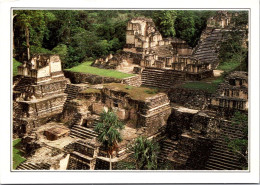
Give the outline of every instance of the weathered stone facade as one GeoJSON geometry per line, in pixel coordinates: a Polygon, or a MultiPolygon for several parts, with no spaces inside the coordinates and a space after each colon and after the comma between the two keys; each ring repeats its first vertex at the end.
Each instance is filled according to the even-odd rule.
{"type": "MultiPolygon", "coordinates": [[[[202,74],[212,70],[210,62],[203,62],[199,61],[196,57],[193,57],[194,50],[184,41],[180,39],[176,38],[162,38],[161,34],[157,30],[152,20],[153,19],[141,18],[134,18],[129,21],[127,25],[126,36],[126,45],[122,52],[114,56],[110,54],[109,56],[96,60],[92,65],[103,68],[110,68],[117,69],[123,62],[128,63],[132,65],[130,72],[134,72],[135,64],[143,68],[151,68],[168,69],[187,73],[196,74],[202,74]]],[[[200,78],[204,78],[206,76],[199,75],[200,78]]]]}
{"type": "Polygon", "coordinates": [[[220,86],[218,91],[218,95],[212,98],[211,100],[211,104],[213,107],[217,107],[224,108],[241,110],[246,111],[248,110],[248,75],[246,72],[236,71],[232,73],[226,78],[226,79],[225,83],[220,86]]]}
{"type": "Polygon", "coordinates": [[[65,103],[67,96],[64,92],[69,81],[69,80],[65,78],[61,69],[61,62],[58,55],[34,55],[30,60],[18,68],[18,74],[21,75],[15,79],[14,86],[14,91],[18,92],[14,98],[14,115],[14,133],[21,135],[28,132],[40,123],[40,124],[44,124],[44,120],[49,119],[55,118],[56,115],[62,112],[63,108],[63,104],[65,103]]]}

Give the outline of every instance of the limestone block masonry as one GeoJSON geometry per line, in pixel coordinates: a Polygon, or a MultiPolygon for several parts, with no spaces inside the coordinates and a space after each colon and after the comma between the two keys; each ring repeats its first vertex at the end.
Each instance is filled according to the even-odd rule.
{"type": "Polygon", "coordinates": [[[14,91],[18,92],[19,96],[15,96],[14,101],[14,118],[13,116],[14,124],[14,134],[19,134],[20,136],[28,132],[35,127],[40,125],[46,123],[46,120],[53,118],[57,115],[62,112],[64,104],[68,95],[64,92],[68,83],[70,83],[68,79],[65,78],[61,68],[61,61],[58,55],[38,54],[40,55],[35,55],[27,62],[18,68],[18,72],[19,76],[14,83],[14,91]]]}
{"type": "Polygon", "coordinates": [[[226,109],[230,109],[246,111],[248,110],[248,75],[246,72],[238,71],[234,71],[228,76],[227,77],[225,83],[223,83],[220,87],[218,91],[218,95],[217,95],[211,99],[211,104],[212,108],[222,109],[222,108],[226,109]]]}

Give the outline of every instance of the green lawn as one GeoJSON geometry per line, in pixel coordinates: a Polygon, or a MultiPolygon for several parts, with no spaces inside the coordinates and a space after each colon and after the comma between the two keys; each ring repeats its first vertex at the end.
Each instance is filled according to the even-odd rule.
{"type": "Polygon", "coordinates": [[[223,80],[224,80],[222,76],[220,77],[211,79],[211,80],[204,81],[200,81],[188,82],[181,85],[182,89],[183,88],[198,90],[203,90],[209,93],[215,93],[217,89],[219,84],[223,82],[223,80]]]}
{"type": "Polygon", "coordinates": [[[20,144],[21,140],[22,139],[17,139],[13,140],[13,169],[16,169],[18,165],[26,160],[26,159],[21,156],[22,154],[19,150],[18,148],[20,144]]]}
{"type": "Polygon", "coordinates": [[[92,67],[91,64],[93,62],[89,61],[86,61],[88,62],[84,62],[79,65],[66,70],[70,71],[75,72],[87,73],[101,76],[108,77],[116,78],[121,79],[132,76],[135,76],[132,74],[128,74],[120,72],[115,70],[101,69],[96,67],[92,67]]]}
{"type": "Polygon", "coordinates": [[[21,65],[21,63],[14,59],[13,60],[13,76],[16,76],[18,72],[18,71],[17,67],[21,65]]]}

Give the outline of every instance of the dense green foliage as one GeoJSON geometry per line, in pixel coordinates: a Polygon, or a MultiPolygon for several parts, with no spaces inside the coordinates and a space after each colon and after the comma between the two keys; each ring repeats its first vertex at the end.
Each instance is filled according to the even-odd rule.
{"type": "Polygon", "coordinates": [[[110,170],[112,170],[111,155],[112,157],[113,152],[117,150],[118,146],[118,142],[119,144],[122,140],[122,137],[120,133],[120,129],[121,131],[124,127],[124,124],[120,121],[119,120],[117,116],[113,111],[109,111],[107,112],[103,111],[100,116],[100,120],[98,121],[96,126],[94,129],[98,134],[97,140],[100,142],[107,152],[110,157],[110,170]]]}
{"type": "Polygon", "coordinates": [[[122,160],[123,161],[119,161],[117,164],[117,170],[136,170],[136,166],[135,166],[134,162],[130,161],[126,161],[122,160]]]}
{"type": "Polygon", "coordinates": [[[178,11],[177,12],[177,17],[175,21],[175,25],[174,25],[176,32],[176,37],[180,38],[186,41],[191,47],[195,47],[197,44],[200,38],[201,32],[206,28],[207,20],[209,17],[215,14],[215,11],[186,11],[180,10],[178,11]]]}
{"type": "Polygon", "coordinates": [[[234,139],[232,138],[227,138],[228,146],[230,149],[232,151],[240,157],[246,169],[248,166],[248,115],[244,113],[237,111],[234,115],[231,120],[232,124],[236,126],[238,128],[242,129],[243,135],[243,137],[234,139]]]}
{"type": "Polygon", "coordinates": [[[225,32],[224,36],[225,40],[220,44],[219,56],[220,60],[220,64],[221,66],[224,62],[224,66],[228,66],[227,65],[231,66],[236,67],[240,66],[239,70],[243,70],[248,71],[248,45],[247,41],[248,37],[248,29],[246,29],[246,27],[248,23],[248,13],[247,11],[243,11],[238,14],[236,13],[238,12],[232,12],[232,20],[230,30],[231,31],[225,32]]]}
{"type": "Polygon", "coordinates": [[[135,143],[129,147],[129,150],[134,153],[133,154],[134,162],[135,160],[136,169],[141,170],[156,170],[157,168],[157,158],[159,151],[159,147],[158,143],[157,143],[152,140],[150,140],[141,136],[140,135],[137,139],[136,137],[135,143]]]}
{"type": "MultiPolygon", "coordinates": [[[[63,62],[63,67],[70,68],[79,64],[83,61],[90,60],[121,50],[125,44],[125,34],[127,21],[134,17],[148,17],[152,18],[156,26],[164,37],[173,37],[175,36],[184,40],[192,47],[196,46],[200,38],[201,33],[205,29],[208,18],[217,12],[213,11],[170,10],[146,10],[89,10],[15,10],[13,19],[14,47],[14,57],[19,61],[24,62],[28,57],[28,51],[31,55],[37,53],[56,53],[60,54],[63,62]]],[[[220,57],[222,62],[231,61],[238,61],[242,64],[247,64],[247,49],[241,46],[246,39],[247,32],[240,32],[248,22],[248,13],[244,11],[233,17],[234,23],[232,28],[232,32],[227,32],[227,39],[220,48],[220,57]]]]}
{"type": "Polygon", "coordinates": [[[13,140],[13,169],[16,169],[18,165],[26,160],[26,159],[22,157],[22,153],[18,150],[20,149],[18,149],[21,141],[21,139],[15,139],[17,140],[13,140]]]}
{"type": "Polygon", "coordinates": [[[122,49],[125,43],[125,34],[127,21],[134,17],[149,17],[153,19],[158,29],[164,37],[170,37],[177,36],[187,41],[191,46],[195,46],[199,39],[200,35],[206,24],[206,18],[210,15],[209,11],[177,11],[171,10],[167,11],[121,10],[48,10],[15,10],[13,19],[14,25],[14,55],[17,60],[22,62],[28,59],[28,50],[30,54],[39,53],[56,53],[60,54],[63,62],[63,67],[70,68],[77,65],[83,61],[90,60],[106,55],[110,53],[114,53],[122,49]]]}
{"type": "Polygon", "coordinates": [[[177,15],[176,11],[170,10],[165,10],[161,11],[154,11],[154,12],[153,16],[152,14],[153,20],[157,26],[159,31],[165,37],[174,37],[175,35],[175,30],[174,26],[175,20],[177,16],[177,15]]]}
{"type": "Polygon", "coordinates": [[[22,64],[15,59],[13,59],[13,76],[16,76],[18,72],[18,68],[16,68],[22,64]]]}
{"type": "Polygon", "coordinates": [[[88,62],[84,62],[77,66],[73,67],[69,69],[66,69],[73,72],[77,72],[86,73],[97,75],[106,77],[110,77],[115,78],[122,79],[124,78],[133,76],[133,74],[131,74],[123,73],[118,71],[106,69],[101,69],[96,67],[92,67],[91,64],[93,62],[89,61],[88,62]]]}

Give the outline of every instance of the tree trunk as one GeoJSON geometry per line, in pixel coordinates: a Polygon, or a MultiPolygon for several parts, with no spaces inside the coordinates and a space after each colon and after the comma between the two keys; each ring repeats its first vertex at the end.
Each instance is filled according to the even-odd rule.
{"type": "Polygon", "coordinates": [[[111,154],[109,154],[110,160],[110,170],[112,170],[112,158],[111,154]]]}
{"type": "Polygon", "coordinates": [[[29,37],[29,30],[27,26],[25,28],[26,41],[27,51],[27,58],[29,62],[30,56],[30,50],[29,37]]]}

